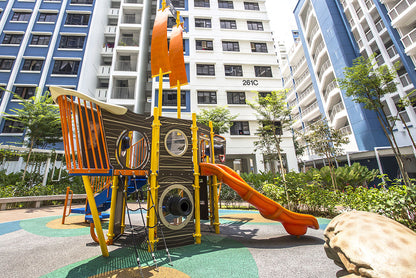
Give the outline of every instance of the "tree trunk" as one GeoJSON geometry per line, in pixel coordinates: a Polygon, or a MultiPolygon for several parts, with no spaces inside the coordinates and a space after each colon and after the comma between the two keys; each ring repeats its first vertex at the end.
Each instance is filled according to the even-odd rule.
{"type": "Polygon", "coordinates": [[[403,118],[401,114],[399,113],[400,120],[401,120],[405,127],[407,131],[409,137],[412,143],[414,149],[416,152],[416,144],[406,123],[403,118]]]}
{"type": "Polygon", "coordinates": [[[28,156],[25,167],[21,182],[23,183],[24,181],[27,170],[31,155],[33,149],[34,141],[32,138],[29,151],[28,156]]]}
{"type": "Polygon", "coordinates": [[[285,176],[285,169],[283,166],[282,157],[280,149],[280,139],[279,141],[275,134],[274,137],[276,144],[278,154],[280,165],[283,182],[286,195],[286,197],[288,204],[288,208],[291,209],[290,199],[289,196],[287,188],[287,184],[285,176]]]}

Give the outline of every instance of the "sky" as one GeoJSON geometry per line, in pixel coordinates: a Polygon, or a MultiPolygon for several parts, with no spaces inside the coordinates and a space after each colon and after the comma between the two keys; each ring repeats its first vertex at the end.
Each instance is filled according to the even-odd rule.
{"type": "Polygon", "coordinates": [[[285,41],[287,49],[292,45],[293,41],[291,33],[291,30],[297,29],[297,27],[293,12],[294,9],[298,0],[266,0],[266,5],[268,16],[270,20],[271,27],[273,31],[276,36],[277,40],[281,41],[285,41]]]}

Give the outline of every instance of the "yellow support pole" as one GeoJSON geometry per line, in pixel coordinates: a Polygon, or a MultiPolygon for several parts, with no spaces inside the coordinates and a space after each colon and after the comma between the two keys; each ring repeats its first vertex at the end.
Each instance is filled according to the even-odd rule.
{"type": "Polygon", "coordinates": [[[107,243],[109,244],[113,244],[114,232],[115,212],[116,208],[117,193],[118,187],[118,178],[117,176],[113,176],[112,179],[113,180],[112,185],[111,205],[110,209],[110,213],[109,226],[107,236],[108,238],[107,243]]]}
{"type": "Polygon", "coordinates": [[[180,82],[181,81],[177,80],[177,118],[180,119],[181,117],[181,93],[180,82]]]}
{"type": "Polygon", "coordinates": [[[200,216],[200,195],[199,176],[200,178],[198,159],[198,134],[197,136],[198,129],[196,121],[196,113],[192,113],[192,121],[193,121],[191,129],[192,131],[192,147],[193,153],[194,175],[194,179],[195,201],[195,232],[193,235],[195,238],[195,243],[200,245],[201,241],[201,237],[200,216]]]}
{"type": "MultiPolygon", "coordinates": [[[[220,233],[219,226],[220,225],[219,220],[218,196],[217,185],[218,187],[217,178],[214,174],[212,177],[212,197],[213,201],[214,217],[214,222],[213,224],[215,229],[215,233],[218,234],[220,233]]],[[[211,120],[209,123],[210,130],[211,146],[211,164],[215,164],[214,142],[214,138],[213,125],[211,120]]]]}
{"type": "Polygon", "coordinates": [[[155,235],[156,235],[156,228],[155,228],[157,221],[156,222],[157,189],[157,174],[159,167],[159,160],[160,128],[159,113],[158,108],[154,108],[154,117],[152,125],[152,133],[151,156],[151,164],[150,168],[151,172],[150,177],[150,191],[148,195],[148,222],[147,224],[149,228],[149,237],[148,239],[150,252],[154,251],[155,244],[158,240],[155,235]],[[154,208],[150,209],[151,206],[154,206],[154,208]]]}
{"type": "MultiPolygon", "coordinates": [[[[126,198],[123,198],[122,216],[121,223],[120,228],[121,226],[120,233],[122,234],[124,233],[125,223],[126,204],[127,201],[126,198]]],[[[127,178],[125,178],[124,181],[124,191],[127,191],[127,178]]],[[[125,195],[124,197],[126,197],[125,195]]]]}
{"type": "Polygon", "coordinates": [[[163,77],[162,68],[160,68],[159,71],[159,84],[158,101],[158,116],[162,116],[162,107],[163,89],[163,77]]]}
{"type": "Polygon", "coordinates": [[[104,236],[99,216],[94,196],[93,190],[92,190],[90,181],[88,177],[89,176],[82,176],[83,181],[87,196],[88,201],[96,230],[98,239],[102,254],[105,258],[109,256],[109,254],[104,236]]]}

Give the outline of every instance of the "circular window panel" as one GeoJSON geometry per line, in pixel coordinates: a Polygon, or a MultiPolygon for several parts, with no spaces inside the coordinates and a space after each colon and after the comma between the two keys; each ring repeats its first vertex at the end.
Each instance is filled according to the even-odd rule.
{"type": "Polygon", "coordinates": [[[148,139],[146,135],[138,131],[132,131],[124,130],[118,138],[117,143],[116,156],[119,164],[124,167],[130,169],[139,169],[145,166],[149,160],[150,154],[150,145],[148,139]]]}
{"type": "Polygon", "coordinates": [[[186,226],[193,217],[194,207],[193,198],[191,193],[185,186],[178,184],[173,184],[164,190],[160,197],[159,206],[159,216],[163,224],[170,229],[175,230],[179,230],[186,226]]]}
{"type": "Polygon", "coordinates": [[[168,153],[173,156],[181,156],[186,152],[188,144],[186,135],[182,131],[177,129],[173,129],[168,132],[165,138],[165,147],[168,153]]]}

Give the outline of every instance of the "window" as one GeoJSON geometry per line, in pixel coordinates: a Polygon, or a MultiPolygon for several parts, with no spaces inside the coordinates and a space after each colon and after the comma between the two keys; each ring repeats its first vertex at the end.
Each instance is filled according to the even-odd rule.
{"type": "Polygon", "coordinates": [[[180,8],[184,9],[185,7],[185,1],[183,0],[170,0],[171,4],[176,8],[180,8]]]}
{"type": "Polygon", "coordinates": [[[236,25],[236,21],[234,20],[220,20],[220,25],[221,29],[237,29],[236,25]]]}
{"type": "Polygon", "coordinates": [[[57,14],[55,13],[40,13],[38,20],[38,22],[55,22],[57,18],[57,14]]]}
{"type": "Polygon", "coordinates": [[[230,128],[230,134],[233,135],[250,135],[249,126],[249,125],[248,121],[235,121],[231,127],[230,128]]]}
{"type": "MultiPolygon", "coordinates": [[[[275,129],[274,130],[275,135],[283,135],[282,126],[280,121],[273,121],[275,122],[267,121],[261,121],[261,123],[263,126],[267,125],[271,125],[273,123],[275,129]]],[[[272,130],[269,130],[268,133],[271,134],[273,133],[272,130]]]]}
{"type": "Polygon", "coordinates": [[[14,12],[13,16],[12,17],[11,21],[28,21],[30,19],[31,15],[31,13],[29,12],[14,12]]]}
{"type": "Polygon", "coordinates": [[[31,59],[25,59],[24,62],[22,69],[22,70],[31,71],[40,71],[42,67],[43,63],[43,60],[31,59]]]}
{"type": "Polygon", "coordinates": [[[248,30],[253,30],[264,31],[262,22],[248,21],[247,20],[248,30]]]}
{"type": "Polygon", "coordinates": [[[270,66],[255,66],[255,76],[258,77],[272,77],[272,73],[271,68],[270,66]]]}
{"type": "Polygon", "coordinates": [[[83,36],[62,36],[60,41],[59,48],[65,48],[78,49],[82,49],[84,44],[85,37],[83,36]]]}
{"type": "Polygon", "coordinates": [[[207,40],[196,40],[196,50],[213,50],[213,41],[207,40]]]}
{"type": "Polygon", "coordinates": [[[36,91],[36,87],[20,87],[16,86],[15,91],[14,91],[16,96],[17,95],[24,99],[29,99],[31,97],[35,96],[36,91]]]}
{"type": "Polygon", "coordinates": [[[244,6],[245,10],[259,10],[259,6],[258,3],[254,2],[244,2],[244,6]]]}
{"type": "Polygon", "coordinates": [[[59,74],[76,75],[78,72],[79,64],[80,62],[78,61],[64,60],[56,60],[54,65],[52,73],[55,74],[59,74]]]}
{"type": "Polygon", "coordinates": [[[217,95],[215,91],[199,91],[197,92],[198,100],[198,104],[217,104],[217,95]]]}
{"type": "Polygon", "coordinates": [[[211,19],[207,19],[195,18],[195,27],[206,28],[211,28],[211,19]]]}
{"type": "Polygon", "coordinates": [[[210,7],[210,3],[209,0],[195,0],[194,3],[194,7],[210,7]]]}
{"type": "Polygon", "coordinates": [[[0,58],[0,70],[10,70],[12,68],[14,61],[14,59],[0,58]]]}
{"type": "Polygon", "coordinates": [[[74,4],[93,4],[93,0],[71,0],[71,2],[69,3],[74,4]]]}
{"type": "MultiPolygon", "coordinates": [[[[177,106],[177,91],[175,90],[165,90],[163,91],[162,102],[162,106],[177,106]]],[[[181,93],[181,106],[186,106],[186,94],[183,90],[181,93]]]]}
{"type": "Polygon", "coordinates": [[[78,14],[70,13],[69,15],[68,13],[65,23],[67,25],[80,25],[84,26],[88,25],[89,20],[90,16],[89,14],[78,14]]]}
{"type": "Polygon", "coordinates": [[[23,36],[23,34],[5,34],[2,44],[20,44],[22,40],[23,36]]]}
{"type": "Polygon", "coordinates": [[[215,76],[215,65],[205,64],[197,64],[197,75],[214,76],[215,76]]]}
{"type": "Polygon", "coordinates": [[[222,0],[218,1],[218,7],[220,8],[229,9],[233,9],[233,2],[231,1],[220,1],[222,0]]]}
{"type": "Polygon", "coordinates": [[[267,48],[267,44],[265,43],[259,43],[251,42],[251,51],[254,52],[259,52],[266,53],[268,52],[267,48]]]}
{"type": "Polygon", "coordinates": [[[176,25],[176,19],[172,17],[168,17],[167,24],[167,28],[174,28],[172,27],[176,25]]]}
{"type": "Polygon", "coordinates": [[[31,45],[48,45],[50,40],[51,35],[33,35],[32,38],[31,45]]]}
{"type": "Polygon", "coordinates": [[[5,133],[23,133],[23,124],[19,122],[9,120],[5,120],[3,130],[2,132],[5,133]]]}
{"type": "Polygon", "coordinates": [[[227,103],[230,104],[246,104],[245,92],[227,92],[227,103]]]}
{"type": "Polygon", "coordinates": [[[225,76],[243,76],[242,66],[240,65],[224,65],[225,72],[225,76]]]}
{"type": "Polygon", "coordinates": [[[223,51],[234,51],[239,52],[239,44],[238,42],[224,41],[222,43],[223,51]]]}

